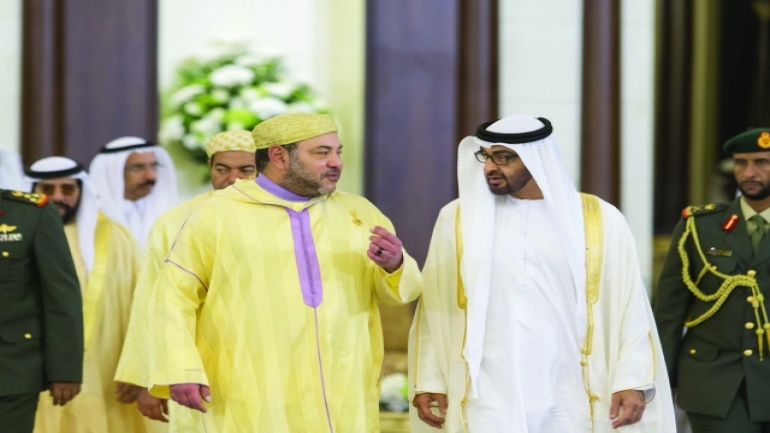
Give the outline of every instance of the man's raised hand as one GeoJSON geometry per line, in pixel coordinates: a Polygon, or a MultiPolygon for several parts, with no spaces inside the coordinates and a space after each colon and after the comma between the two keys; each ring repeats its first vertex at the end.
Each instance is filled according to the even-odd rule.
{"type": "Polygon", "coordinates": [[[394,272],[402,265],[403,261],[402,243],[398,237],[387,230],[379,226],[375,226],[371,231],[370,244],[367,253],[368,257],[387,272],[394,272]]]}

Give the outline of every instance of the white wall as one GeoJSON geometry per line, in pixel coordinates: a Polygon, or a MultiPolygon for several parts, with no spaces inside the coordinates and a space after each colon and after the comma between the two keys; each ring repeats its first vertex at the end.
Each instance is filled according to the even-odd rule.
{"type": "Polygon", "coordinates": [[[654,154],[654,76],[655,54],[655,0],[623,0],[621,12],[621,74],[622,97],[621,102],[621,130],[622,160],[621,164],[622,200],[621,208],[628,221],[637,243],[642,273],[648,292],[652,287],[653,232],[654,154]]]}
{"type": "Polygon", "coordinates": [[[559,145],[563,163],[577,185],[580,174],[580,133],[582,42],[582,1],[544,0],[535,1],[525,0],[500,0],[499,6],[500,20],[500,115],[525,114],[548,118],[554,126],[554,135],[559,145]]]}
{"type": "Polygon", "coordinates": [[[210,47],[210,42],[222,41],[227,42],[249,41],[260,50],[277,51],[286,55],[286,63],[299,79],[306,79],[316,85],[313,75],[308,73],[313,70],[315,55],[313,48],[313,33],[315,24],[311,2],[307,0],[262,0],[255,2],[248,0],[159,0],[159,66],[160,86],[165,87],[172,83],[173,71],[179,62],[186,58],[205,54],[210,47]]]}
{"type": "MultiPolygon", "coordinates": [[[[159,0],[159,77],[161,89],[167,88],[174,80],[173,72],[182,59],[207,53],[214,41],[237,42],[250,42],[252,47],[260,51],[277,52],[283,54],[289,74],[292,78],[309,83],[318,93],[319,100],[324,102],[338,121],[345,150],[343,158],[346,166],[339,188],[356,193],[362,192],[363,140],[363,118],[365,18],[364,2],[343,0],[200,0],[193,1],[174,0],[159,0]]],[[[185,196],[209,187],[200,185],[199,173],[191,171],[180,176],[180,188],[185,196]]],[[[188,165],[176,158],[184,172],[188,165]]]]}
{"type": "MultiPolygon", "coordinates": [[[[525,0],[500,0],[500,115],[527,114],[545,117],[552,121],[564,165],[578,186],[580,177],[580,134],[582,43],[582,1],[542,0],[536,2],[525,0]]],[[[654,10],[655,0],[622,0],[621,46],[622,94],[621,104],[622,158],[621,166],[622,196],[621,209],[626,216],[637,243],[642,273],[647,287],[651,289],[652,267],[653,145],[654,10]]]]}
{"type": "Polygon", "coordinates": [[[0,7],[0,149],[19,151],[20,141],[20,128],[21,62],[22,0],[0,0],[0,7]]]}

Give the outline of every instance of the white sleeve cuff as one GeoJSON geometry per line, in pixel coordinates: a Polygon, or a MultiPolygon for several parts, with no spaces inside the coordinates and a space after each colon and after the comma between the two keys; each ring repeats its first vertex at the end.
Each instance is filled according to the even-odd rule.
{"type": "Polygon", "coordinates": [[[655,396],[655,388],[653,384],[649,384],[638,388],[635,388],[634,390],[643,392],[644,394],[645,399],[645,403],[649,403],[655,396]]]}

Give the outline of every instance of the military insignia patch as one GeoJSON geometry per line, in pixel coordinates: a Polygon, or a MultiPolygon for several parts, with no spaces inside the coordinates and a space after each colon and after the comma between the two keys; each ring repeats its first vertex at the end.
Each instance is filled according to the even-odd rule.
{"type": "Polygon", "coordinates": [[[764,131],[759,136],[757,142],[758,146],[763,149],[770,149],[770,132],[764,131]]]}
{"type": "Polygon", "coordinates": [[[682,212],[682,217],[686,219],[690,217],[696,212],[700,211],[702,207],[698,206],[687,206],[682,212]]]}
{"type": "Polygon", "coordinates": [[[17,226],[12,226],[5,224],[0,225],[0,242],[12,242],[16,241],[17,242],[22,240],[22,233],[7,233],[12,232],[16,230],[17,226]]]}
{"type": "Polygon", "coordinates": [[[364,223],[358,218],[357,212],[354,210],[350,210],[349,212],[353,219],[352,221],[356,226],[360,226],[364,223]]]}
{"type": "Polygon", "coordinates": [[[33,193],[27,193],[20,191],[13,191],[9,194],[14,198],[20,201],[29,203],[37,205],[38,207],[42,207],[46,204],[48,200],[48,196],[43,194],[33,193]]]}
{"type": "Polygon", "coordinates": [[[727,250],[717,249],[713,247],[711,247],[706,253],[711,256],[727,257],[731,257],[732,255],[732,250],[727,250]]]}
{"type": "Polygon", "coordinates": [[[739,220],[739,216],[736,214],[734,214],[727,218],[727,220],[723,223],[722,228],[722,230],[729,232],[730,232],[734,229],[737,224],[739,220]]]}
{"type": "Polygon", "coordinates": [[[689,206],[685,208],[682,212],[682,217],[685,219],[698,215],[705,215],[709,214],[725,209],[727,205],[723,204],[708,204],[704,206],[689,206]]]}

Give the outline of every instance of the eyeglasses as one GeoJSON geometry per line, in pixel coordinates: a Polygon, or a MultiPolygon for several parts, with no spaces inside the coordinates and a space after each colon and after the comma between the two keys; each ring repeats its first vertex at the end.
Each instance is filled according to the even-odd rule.
{"type": "Polygon", "coordinates": [[[150,164],[137,164],[131,165],[126,167],[125,170],[132,173],[141,173],[147,171],[155,172],[162,166],[159,162],[155,162],[150,164]]]}
{"type": "Polygon", "coordinates": [[[56,193],[57,189],[60,190],[62,195],[69,197],[75,195],[78,191],[78,185],[66,184],[59,185],[53,184],[38,184],[35,189],[39,192],[48,196],[52,196],[56,193]]]}
{"type": "Polygon", "coordinates": [[[495,153],[491,155],[487,154],[482,150],[480,150],[474,153],[477,160],[482,163],[486,163],[487,160],[491,159],[494,164],[500,166],[506,165],[519,156],[515,154],[501,153],[495,153]]]}

